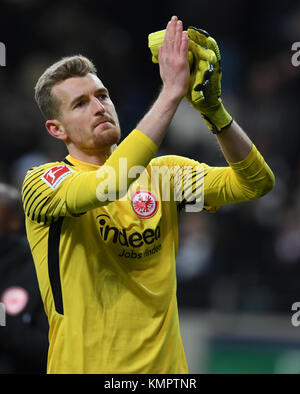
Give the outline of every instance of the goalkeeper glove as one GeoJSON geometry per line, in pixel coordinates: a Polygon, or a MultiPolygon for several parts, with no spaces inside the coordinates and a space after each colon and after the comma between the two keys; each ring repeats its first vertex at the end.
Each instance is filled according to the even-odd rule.
{"type": "Polygon", "coordinates": [[[200,64],[204,57],[203,55],[203,51],[213,51],[216,57],[216,62],[212,63],[213,71],[209,78],[203,86],[195,86],[195,81],[197,78],[197,70],[191,70],[190,87],[185,99],[191,103],[194,108],[198,110],[205,121],[208,127],[213,133],[217,134],[221,132],[232,123],[232,118],[229,113],[225,110],[221,98],[221,79],[222,75],[220,51],[216,42],[206,31],[192,27],[189,27],[187,31],[189,39],[189,47],[192,51],[194,56],[195,62],[200,64]]]}
{"type": "MultiPolygon", "coordinates": [[[[214,52],[196,44],[190,45],[190,39],[189,44],[188,58],[190,69],[191,77],[190,81],[191,91],[191,97],[192,101],[197,102],[202,95],[201,91],[208,83],[211,76],[213,72],[213,64],[216,64],[217,60],[216,56],[214,52]]],[[[158,63],[159,48],[163,43],[166,30],[162,30],[149,34],[148,39],[148,45],[152,54],[152,59],[153,63],[158,63]]]]}

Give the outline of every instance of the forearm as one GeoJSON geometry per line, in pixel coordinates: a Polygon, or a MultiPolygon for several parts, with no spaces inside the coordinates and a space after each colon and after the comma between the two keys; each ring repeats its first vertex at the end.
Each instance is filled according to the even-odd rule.
{"type": "Polygon", "coordinates": [[[252,142],[250,139],[238,124],[234,120],[231,125],[225,129],[220,134],[216,134],[218,142],[222,151],[227,162],[235,163],[244,160],[249,154],[251,150],[252,146],[252,142]]]}
{"type": "Polygon", "coordinates": [[[157,99],[151,108],[141,121],[138,124],[136,128],[142,132],[146,135],[158,146],[160,145],[165,135],[173,117],[178,107],[180,100],[177,96],[174,97],[169,93],[167,89],[163,87],[157,99]]]}

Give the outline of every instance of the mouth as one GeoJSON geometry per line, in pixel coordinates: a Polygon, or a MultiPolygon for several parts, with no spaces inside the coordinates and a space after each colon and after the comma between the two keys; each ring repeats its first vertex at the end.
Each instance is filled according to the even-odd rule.
{"type": "Polygon", "coordinates": [[[98,127],[99,126],[101,126],[114,125],[114,121],[112,119],[108,118],[104,118],[104,119],[99,120],[93,124],[93,127],[94,129],[98,127]]]}

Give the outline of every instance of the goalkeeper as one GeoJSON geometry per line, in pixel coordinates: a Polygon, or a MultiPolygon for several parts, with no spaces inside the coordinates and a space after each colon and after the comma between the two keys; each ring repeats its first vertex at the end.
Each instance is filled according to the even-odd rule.
{"type": "Polygon", "coordinates": [[[95,67],[89,59],[79,56],[64,58],[47,69],[39,79],[35,89],[37,102],[46,119],[46,127],[51,136],[65,143],[69,153],[65,159],[30,169],[25,178],[22,191],[23,203],[26,216],[26,231],[33,256],[42,297],[49,322],[48,373],[91,373],[114,374],[161,373],[168,374],[187,373],[188,369],[180,333],[176,293],[176,257],[178,246],[178,211],[194,201],[187,198],[189,193],[196,196],[204,194],[204,208],[214,212],[218,206],[255,199],[270,191],[274,183],[274,175],[249,138],[225,110],[220,97],[221,89],[220,57],[215,43],[205,32],[192,29],[184,33],[182,23],[175,15],[168,24],[163,41],[157,50],[157,59],[163,86],[154,104],[132,132],[117,147],[121,134],[117,113],[107,89],[97,75],[95,67]],[[184,95],[199,112],[218,140],[229,166],[211,167],[197,162],[189,158],[172,155],[153,158],[184,95]],[[151,175],[154,168],[177,168],[176,174],[164,184],[161,176],[154,187],[135,171],[133,177],[131,169],[143,168],[143,175],[151,175]],[[107,184],[104,171],[109,165],[119,182],[107,184]],[[175,175],[186,167],[193,169],[180,183],[175,175]],[[116,197],[113,201],[106,199],[106,190],[110,186],[116,197]],[[169,200],[162,197],[166,187],[170,189],[169,200]],[[120,167],[120,159],[127,159],[127,166],[120,167]],[[176,192],[182,192],[181,199],[174,198],[176,192]]]}

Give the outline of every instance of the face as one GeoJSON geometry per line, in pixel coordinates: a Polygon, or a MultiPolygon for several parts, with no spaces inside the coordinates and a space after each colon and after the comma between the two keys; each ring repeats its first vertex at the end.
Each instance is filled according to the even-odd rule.
{"type": "Polygon", "coordinates": [[[52,92],[60,101],[60,111],[61,115],[59,120],[51,121],[47,121],[46,125],[49,132],[57,138],[64,140],[69,148],[75,147],[81,151],[105,151],[118,142],[121,136],[118,118],[115,108],[109,96],[108,91],[98,77],[92,74],[89,74],[83,77],[72,77],[54,86],[52,92]],[[53,129],[50,130],[51,124],[53,129]]]}

